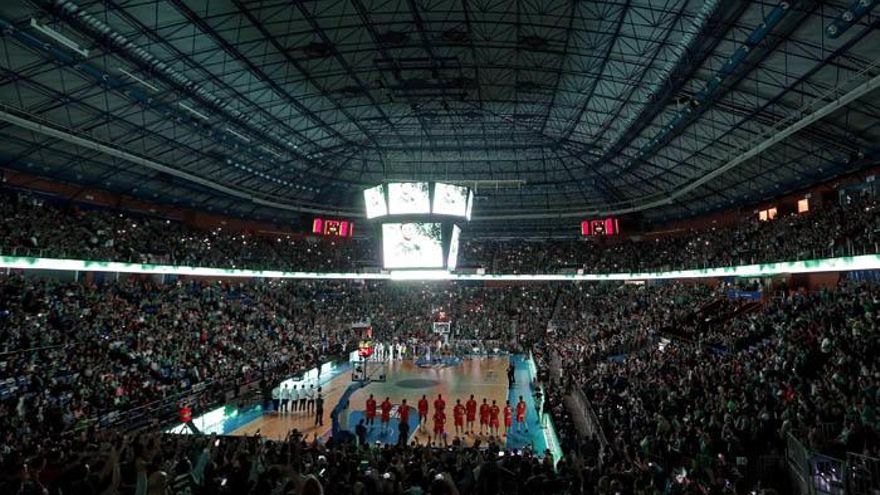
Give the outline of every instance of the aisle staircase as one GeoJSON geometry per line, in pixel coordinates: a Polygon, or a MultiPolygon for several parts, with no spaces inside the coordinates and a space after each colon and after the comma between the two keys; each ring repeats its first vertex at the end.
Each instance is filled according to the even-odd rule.
{"type": "Polygon", "coordinates": [[[556,287],[555,293],[553,297],[553,301],[552,305],[553,309],[548,320],[547,325],[547,330],[549,330],[556,326],[556,322],[560,321],[560,313],[562,309],[562,293],[563,287],[560,285],[556,287]]]}
{"type": "Polygon", "coordinates": [[[662,329],[660,334],[673,339],[688,342],[695,342],[713,326],[722,326],[735,319],[741,318],[749,314],[760,310],[764,306],[762,301],[732,301],[726,297],[719,297],[704,304],[675,323],[662,329]]]}

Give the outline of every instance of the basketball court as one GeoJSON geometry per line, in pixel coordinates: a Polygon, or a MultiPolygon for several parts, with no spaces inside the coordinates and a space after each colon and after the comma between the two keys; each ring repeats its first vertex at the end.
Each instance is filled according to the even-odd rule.
{"type": "MultiPolygon", "coordinates": [[[[561,454],[552,423],[542,410],[541,390],[533,384],[536,370],[529,356],[505,354],[488,341],[456,341],[451,333],[451,325],[444,313],[438,313],[432,328],[438,339],[436,346],[423,346],[418,352],[410,351],[408,360],[401,358],[405,353],[385,352],[389,347],[374,344],[372,325],[354,324],[351,329],[360,335],[360,344],[347,361],[325,363],[320,367],[278,385],[296,388],[320,388],[324,401],[323,414],[318,422],[314,411],[279,412],[255,406],[242,410],[227,407],[194,419],[193,424],[199,432],[246,436],[258,434],[267,438],[283,440],[295,429],[310,440],[327,441],[334,435],[334,408],[339,433],[346,432],[354,433],[359,422],[365,419],[366,403],[371,394],[378,405],[387,398],[393,406],[389,423],[384,429],[378,416],[368,429],[365,441],[370,443],[399,444],[399,421],[397,414],[404,399],[409,410],[409,436],[405,441],[440,445],[451,444],[457,439],[466,445],[487,444],[493,440],[508,449],[530,448],[539,455],[549,448],[557,458],[561,454]],[[480,406],[484,400],[491,406],[494,401],[501,410],[502,437],[493,439],[488,432],[480,433],[479,415],[473,433],[456,434],[453,411],[458,399],[463,406],[472,396],[480,406]],[[508,401],[514,408],[521,398],[526,404],[526,431],[520,431],[503,432],[503,410],[508,401]],[[446,404],[445,437],[433,438],[434,400],[441,395],[446,404]],[[416,405],[424,395],[429,404],[428,422],[421,429],[416,405]],[[507,369],[512,365],[515,371],[513,385],[508,382],[507,369]]],[[[188,433],[186,425],[179,425],[169,432],[188,433]]]]}
{"type": "MultiPolygon", "coordinates": [[[[502,409],[509,399],[514,406],[521,395],[528,405],[527,421],[530,433],[514,434],[502,438],[507,448],[520,448],[529,445],[539,452],[543,451],[549,444],[540,425],[530,384],[531,379],[528,361],[519,357],[502,355],[463,358],[458,364],[444,367],[419,367],[412,360],[392,361],[385,365],[386,376],[384,381],[373,381],[351,394],[348,407],[339,415],[342,430],[354,431],[355,426],[364,415],[365,404],[371,393],[379,404],[388,397],[396,409],[404,398],[411,409],[411,425],[409,442],[416,441],[422,444],[432,441],[431,434],[432,420],[422,432],[416,427],[418,418],[415,408],[420,398],[425,394],[431,403],[441,393],[446,402],[447,422],[447,442],[451,443],[456,436],[451,412],[457,398],[464,404],[472,394],[479,404],[485,397],[490,405],[494,399],[502,409]],[[512,360],[516,365],[516,385],[508,388],[506,369],[512,360]]],[[[322,425],[315,425],[315,414],[299,413],[284,414],[266,413],[227,433],[234,435],[252,435],[258,433],[267,438],[284,439],[291,430],[296,429],[308,438],[329,439],[331,432],[331,412],[352,382],[352,374],[349,369],[327,377],[321,381],[325,403],[322,425]]],[[[391,422],[387,432],[383,432],[377,418],[367,437],[369,442],[397,443],[398,421],[395,416],[391,422]]],[[[485,444],[490,438],[477,431],[477,435],[466,435],[460,438],[468,446],[479,440],[485,444]]],[[[434,413],[431,405],[429,416],[434,413]]]]}

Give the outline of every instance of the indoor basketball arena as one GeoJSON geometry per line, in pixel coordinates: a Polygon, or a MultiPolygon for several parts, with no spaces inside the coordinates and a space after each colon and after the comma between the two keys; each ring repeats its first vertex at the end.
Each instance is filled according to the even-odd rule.
{"type": "Polygon", "coordinates": [[[880,91],[880,1],[607,0],[2,0],[0,18],[0,492],[20,495],[880,495],[880,91]]]}

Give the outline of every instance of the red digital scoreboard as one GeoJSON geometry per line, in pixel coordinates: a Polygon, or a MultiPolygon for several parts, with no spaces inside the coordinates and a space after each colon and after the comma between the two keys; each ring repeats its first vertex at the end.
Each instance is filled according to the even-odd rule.
{"type": "Polygon", "coordinates": [[[603,219],[585,220],[581,222],[581,234],[584,236],[611,236],[618,235],[620,232],[619,223],[617,218],[610,217],[603,219]]]}
{"type": "Polygon", "coordinates": [[[319,218],[315,217],[313,220],[312,233],[325,236],[340,237],[353,237],[354,223],[346,220],[319,218]]]}

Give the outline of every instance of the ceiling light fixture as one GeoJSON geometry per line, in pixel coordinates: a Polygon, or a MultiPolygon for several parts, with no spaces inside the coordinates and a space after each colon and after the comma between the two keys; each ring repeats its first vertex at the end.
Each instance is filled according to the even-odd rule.
{"type": "Polygon", "coordinates": [[[209,119],[206,115],[203,114],[183,103],[178,103],[179,106],[197,117],[206,121],[210,120],[209,119]]]}
{"type": "Polygon", "coordinates": [[[88,58],[89,51],[80,47],[79,44],[51,28],[44,25],[40,25],[34,18],[30,18],[30,26],[37,30],[43,34],[84,57],[88,58]]]}
{"type": "Polygon", "coordinates": [[[139,83],[145,87],[155,92],[159,91],[158,87],[134,75],[125,69],[120,67],[116,69],[121,73],[127,76],[131,79],[139,83]]]}

